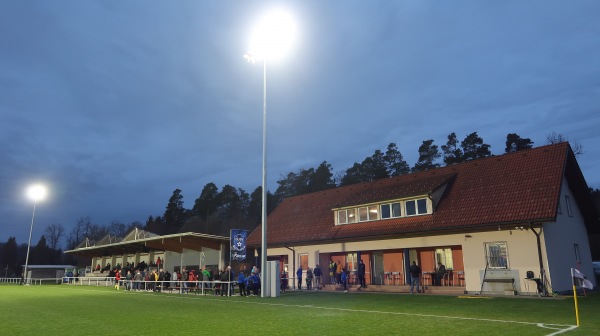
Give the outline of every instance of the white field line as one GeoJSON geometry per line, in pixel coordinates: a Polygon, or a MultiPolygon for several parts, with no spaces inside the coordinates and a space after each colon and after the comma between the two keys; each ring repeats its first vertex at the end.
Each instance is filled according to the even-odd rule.
{"type": "MultiPolygon", "coordinates": [[[[289,307],[304,308],[308,307],[317,309],[358,313],[382,314],[434,318],[439,318],[459,320],[484,321],[484,322],[503,323],[529,325],[533,325],[542,328],[556,331],[545,336],[554,336],[576,329],[577,325],[551,324],[547,323],[531,322],[479,318],[439,315],[396,312],[369,310],[342,308],[323,307],[311,305],[300,305],[273,303],[252,301],[203,297],[188,296],[189,294],[185,295],[167,295],[163,297],[187,299],[198,299],[223,302],[231,302],[247,304],[271,306],[289,307]]],[[[118,293],[122,292],[135,295],[144,294],[152,295],[155,297],[154,293],[148,292],[130,292],[122,290],[118,291],[100,291],[106,293],[118,293]]],[[[71,290],[94,290],[92,289],[79,289],[68,288],[71,290]]]]}

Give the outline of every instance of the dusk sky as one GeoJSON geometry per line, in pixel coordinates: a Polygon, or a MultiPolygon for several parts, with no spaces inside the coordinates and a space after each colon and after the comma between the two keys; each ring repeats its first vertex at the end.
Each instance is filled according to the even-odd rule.
{"type": "MultiPolygon", "coordinates": [[[[89,216],[95,224],[108,225],[113,219],[127,224],[161,214],[174,190],[181,188],[185,207],[190,209],[206,183],[214,182],[220,190],[226,184],[251,192],[262,183],[262,111],[263,81],[261,64],[248,64],[242,56],[249,48],[251,29],[260,15],[279,3],[272,1],[88,1],[84,0],[36,1],[0,0],[0,243],[15,235],[18,244],[27,243],[33,204],[25,195],[31,182],[44,182],[49,188],[48,198],[37,205],[32,244],[37,243],[48,224],[63,224],[67,234],[80,217],[89,216]]],[[[503,154],[508,132],[533,140],[535,147],[545,145],[548,134],[556,132],[584,146],[579,163],[589,186],[600,189],[600,0],[483,1],[305,1],[285,1],[285,6],[297,20],[299,36],[292,52],[279,62],[267,64],[268,189],[273,193],[282,174],[315,167],[325,160],[339,173],[394,141],[411,167],[415,164],[422,140],[434,139],[437,146],[445,144],[449,133],[455,132],[460,140],[475,131],[491,146],[492,154],[503,154]]]]}

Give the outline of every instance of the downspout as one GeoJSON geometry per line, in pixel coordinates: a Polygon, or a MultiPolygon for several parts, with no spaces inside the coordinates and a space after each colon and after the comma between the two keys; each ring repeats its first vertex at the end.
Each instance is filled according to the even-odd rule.
{"type": "Polygon", "coordinates": [[[542,232],[540,228],[540,232],[536,232],[532,225],[532,223],[529,224],[529,229],[535,234],[536,238],[538,255],[540,271],[540,280],[542,284],[543,288],[544,296],[547,296],[546,281],[545,277],[545,272],[543,264],[542,251],[541,244],[541,240],[540,236],[542,232]]]}
{"type": "MultiPolygon", "coordinates": [[[[293,248],[291,248],[286,245],[284,245],[284,247],[293,252],[293,265],[292,272],[295,272],[296,268],[295,267],[295,259],[296,261],[295,256],[296,258],[295,249],[293,248]]],[[[288,274],[288,278],[289,280],[289,276],[288,274]]],[[[289,273],[289,270],[288,271],[289,273]]]]}

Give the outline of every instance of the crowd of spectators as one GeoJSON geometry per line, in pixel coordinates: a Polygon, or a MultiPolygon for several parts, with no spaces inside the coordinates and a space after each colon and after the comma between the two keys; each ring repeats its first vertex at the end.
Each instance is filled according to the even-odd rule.
{"type": "MultiPolygon", "coordinates": [[[[96,269],[103,273],[108,270],[108,279],[114,279],[114,285],[117,290],[158,292],[168,290],[176,290],[182,293],[187,293],[195,290],[199,291],[212,290],[213,295],[224,296],[259,296],[261,288],[260,270],[255,266],[248,270],[246,266],[241,266],[237,273],[229,266],[223,269],[212,269],[208,267],[198,268],[189,268],[177,269],[172,273],[157,266],[162,264],[154,261],[148,265],[142,261],[136,265],[128,262],[123,266],[119,264],[112,268],[109,263],[102,269],[98,263],[96,269]],[[236,294],[236,285],[238,289],[236,294]]],[[[289,281],[287,272],[282,271],[280,275],[280,284],[281,292],[285,292],[288,287],[289,281]]],[[[311,269],[307,285],[309,285],[314,275],[311,269]]],[[[320,276],[320,270],[315,273],[320,276]]]]}

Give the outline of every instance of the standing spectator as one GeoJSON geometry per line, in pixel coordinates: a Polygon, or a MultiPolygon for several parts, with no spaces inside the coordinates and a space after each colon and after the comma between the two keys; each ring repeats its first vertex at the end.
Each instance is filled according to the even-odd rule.
{"type": "Polygon", "coordinates": [[[186,268],[185,267],[181,273],[181,293],[188,292],[188,272],[186,268]]]}
{"type": "Polygon", "coordinates": [[[226,268],[226,270],[222,271],[220,275],[221,287],[220,295],[223,296],[228,296],[229,290],[229,282],[228,284],[229,278],[229,273],[226,268]]]}
{"type": "Polygon", "coordinates": [[[246,294],[246,298],[247,297],[251,296],[251,282],[250,275],[249,275],[245,277],[246,294]]]}
{"type": "Polygon", "coordinates": [[[174,272],[172,274],[173,287],[180,287],[178,280],[179,280],[181,276],[179,272],[178,271],[174,269],[174,272]]]}
{"type": "Polygon", "coordinates": [[[143,277],[139,269],[138,269],[135,275],[133,281],[134,279],[133,289],[137,291],[139,291],[140,287],[140,284],[143,279],[143,277]]]}
{"type": "Polygon", "coordinates": [[[322,273],[320,268],[317,264],[313,271],[315,283],[315,290],[319,290],[321,285],[321,279],[322,273]]]}
{"type": "Polygon", "coordinates": [[[160,269],[162,261],[160,257],[157,257],[156,264],[158,269],[159,267],[160,269]]]}
{"type": "Polygon", "coordinates": [[[244,274],[242,270],[240,270],[237,281],[239,289],[240,295],[241,296],[245,296],[246,289],[245,288],[245,284],[246,280],[244,274]]]}
{"type": "Polygon", "coordinates": [[[366,267],[362,259],[360,259],[358,267],[358,278],[359,276],[360,287],[358,288],[366,288],[366,281],[365,277],[366,271],[366,267]]]}
{"type": "Polygon", "coordinates": [[[420,291],[420,287],[419,278],[421,273],[421,269],[420,268],[416,263],[414,260],[413,262],[409,269],[409,272],[411,276],[411,281],[410,294],[413,294],[413,290],[416,283],[417,293],[421,292],[420,291]]]}
{"type": "Polygon", "coordinates": [[[284,269],[281,273],[280,276],[280,288],[281,292],[285,292],[286,288],[287,290],[288,283],[288,279],[287,274],[284,269]]]}
{"type": "Polygon", "coordinates": [[[444,265],[440,262],[438,262],[438,265],[436,274],[437,282],[437,286],[442,286],[442,282],[446,272],[446,269],[444,265]]]}
{"type": "Polygon", "coordinates": [[[158,270],[154,270],[156,271],[152,271],[151,277],[150,281],[153,281],[153,291],[159,291],[158,283],[158,279],[159,275],[158,270]]]}
{"type": "Polygon", "coordinates": [[[343,286],[344,292],[347,292],[347,276],[345,271],[343,269],[340,275],[340,281],[343,286]]]}
{"type": "Polygon", "coordinates": [[[335,283],[336,285],[336,273],[335,275],[336,269],[336,265],[335,263],[331,258],[330,261],[328,268],[329,270],[330,284],[334,285],[335,283]]]}
{"type": "Polygon", "coordinates": [[[115,289],[118,290],[119,290],[120,281],[121,275],[120,270],[117,269],[115,272],[115,289]]]}
{"type": "Polygon", "coordinates": [[[196,279],[196,275],[193,269],[188,272],[188,288],[192,288],[192,292],[195,285],[196,279]]]}
{"type": "Polygon", "coordinates": [[[163,269],[160,269],[157,280],[158,282],[157,287],[157,291],[162,291],[163,287],[163,283],[165,279],[165,274],[163,269]]]}
{"type": "Polygon", "coordinates": [[[298,290],[301,290],[302,280],[302,268],[303,267],[299,266],[296,273],[297,277],[298,286],[298,290]]]}
{"type": "Polygon", "coordinates": [[[163,285],[165,289],[168,289],[170,287],[171,273],[170,274],[168,270],[164,273],[164,281],[163,285]]]}
{"type": "Polygon", "coordinates": [[[133,276],[130,270],[127,271],[125,286],[125,289],[129,291],[132,290],[132,284],[133,276]]]}
{"type": "Polygon", "coordinates": [[[259,295],[260,283],[260,277],[256,274],[258,273],[253,273],[251,276],[252,288],[254,297],[259,295]]]}
{"type": "Polygon", "coordinates": [[[313,273],[310,267],[308,269],[307,267],[306,278],[306,284],[307,290],[311,291],[312,287],[313,273]]]}
{"type": "Polygon", "coordinates": [[[341,284],[341,277],[343,270],[343,266],[340,260],[338,260],[336,266],[336,271],[337,283],[340,284],[341,284]]]}
{"type": "Polygon", "coordinates": [[[202,274],[203,288],[211,288],[211,284],[209,283],[210,279],[210,271],[205,267],[203,271],[202,270],[202,274]]]}

